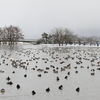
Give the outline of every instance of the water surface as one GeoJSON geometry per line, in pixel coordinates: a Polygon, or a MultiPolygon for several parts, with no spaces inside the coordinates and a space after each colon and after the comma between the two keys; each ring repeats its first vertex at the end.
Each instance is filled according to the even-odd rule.
{"type": "Polygon", "coordinates": [[[1,62],[0,69],[0,70],[5,72],[0,74],[0,80],[1,78],[0,85],[0,89],[4,88],[5,89],[5,93],[0,93],[0,100],[42,100],[91,100],[98,100],[100,97],[100,88],[99,90],[100,84],[100,71],[96,69],[99,68],[99,64],[96,63],[100,61],[100,48],[98,47],[88,47],[76,46],[58,47],[54,47],[46,45],[42,45],[22,44],[18,44],[20,45],[12,46],[13,47],[5,46],[0,46],[0,64],[1,62]],[[5,79],[9,76],[10,77],[12,82],[13,82],[13,85],[9,85],[7,84],[8,80],[5,79]],[[18,65],[16,69],[12,64],[12,61],[15,61],[18,65]],[[69,64],[70,64],[70,68],[71,69],[67,68],[63,71],[60,70],[69,64]],[[24,68],[19,66],[20,62],[21,64],[22,62],[26,62],[27,63],[23,64],[24,68]],[[57,88],[61,85],[63,85],[63,89],[61,91],[57,88]],[[17,84],[19,84],[21,88],[19,89],[15,88],[17,84]],[[37,93],[33,96],[31,92],[34,90],[37,93]],[[50,87],[50,92],[46,92],[46,88],[50,87]],[[76,90],[77,86],[78,88],[79,86],[80,90],[78,93],[76,90]],[[81,61],[83,63],[77,64],[76,65],[76,60],[77,62],[81,61]],[[55,77],[59,77],[60,79],[58,82],[55,77]],[[43,69],[43,71],[36,71],[39,69],[43,69]],[[54,70],[59,72],[58,73],[54,73],[53,69],[54,70]],[[43,75],[39,78],[38,76],[39,74],[43,75]],[[70,71],[70,75],[66,74],[70,71]],[[27,77],[23,77],[26,73],[27,77]],[[68,76],[67,80],[64,76],[68,76]],[[44,72],[45,71],[48,71],[48,73],[44,73],[44,72]],[[91,73],[95,73],[92,76],[91,73]],[[46,67],[50,68],[47,70],[46,67]],[[92,63],[91,60],[94,59],[92,63]],[[61,64],[62,60],[64,62],[61,64]],[[91,71],[93,69],[96,71],[91,71]],[[75,66],[76,67],[78,68],[76,70],[75,66]],[[81,56],[81,60],[79,59],[81,56]],[[55,67],[51,67],[51,66],[51,65],[55,67]],[[15,71],[15,73],[11,72],[15,71]],[[78,73],[74,72],[78,71],[78,73]],[[34,68],[35,70],[31,69],[34,68]],[[89,68],[86,67],[90,66],[89,67],[89,68]]]}

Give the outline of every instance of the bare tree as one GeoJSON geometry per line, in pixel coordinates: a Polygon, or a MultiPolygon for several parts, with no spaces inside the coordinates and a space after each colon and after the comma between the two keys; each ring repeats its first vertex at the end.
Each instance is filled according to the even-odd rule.
{"type": "Polygon", "coordinates": [[[0,45],[1,43],[2,37],[4,32],[2,28],[0,28],[0,45]]]}
{"type": "Polygon", "coordinates": [[[22,33],[21,29],[18,27],[13,27],[14,29],[14,41],[17,41],[19,39],[24,39],[24,35],[22,33]]]}
{"type": "Polygon", "coordinates": [[[20,39],[24,39],[24,34],[23,36],[22,32],[19,27],[13,26],[12,25],[8,27],[4,27],[3,30],[4,30],[3,39],[9,42],[9,44],[13,44],[13,43],[18,41],[20,39]]]}
{"type": "Polygon", "coordinates": [[[53,37],[50,33],[48,36],[48,42],[49,44],[53,43],[53,37]]]}
{"type": "Polygon", "coordinates": [[[45,31],[42,35],[42,38],[45,38],[46,43],[45,41],[46,44],[48,40],[48,43],[55,43],[53,44],[58,43],[60,47],[60,44],[64,45],[62,44],[66,43],[66,45],[69,44],[74,44],[72,43],[76,44],[74,43],[79,43],[79,45],[84,44],[85,45],[87,43],[95,42],[95,45],[96,43],[98,47],[100,40],[99,42],[100,38],[100,37],[93,36],[91,37],[80,37],[76,35],[74,35],[72,31],[67,28],[63,29],[64,28],[56,28],[52,30],[51,30],[50,34],[45,33],[45,31]]]}
{"type": "Polygon", "coordinates": [[[72,39],[74,44],[76,44],[78,39],[78,36],[77,35],[73,35],[73,39],[72,39]]]}
{"type": "Polygon", "coordinates": [[[43,38],[41,38],[37,40],[36,43],[36,44],[40,44],[45,42],[43,38]]]}
{"type": "Polygon", "coordinates": [[[52,35],[54,38],[54,42],[59,44],[59,47],[61,43],[63,46],[64,40],[64,32],[62,28],[56,28],[51,31],[52,35]]]}
{"type": "MultiPolygon", "coordinates": [[[[73,34],[73,32],[66,28],[65,28],[64,32],[66,33],[64,35],[65,39],[66,46],[68,43],[71,44],[73,43],[73,39],[76,39],[75,38],[73,34]]],[[[74,41],[75,41],[76,40],[74,40],[74,41]]]]}
{"type": "Polygon", "coordinates": [[[81,45],[82,43],[82,39],[83,38],[79,37],[76,39],[78,40],[78,44],[81,45]]]}
{"type": "Polygon", "coordinates": [[[45,42],[47,45],[48,34],[44,32],[42,35],[42,38],[45,38],[45,42]]]}

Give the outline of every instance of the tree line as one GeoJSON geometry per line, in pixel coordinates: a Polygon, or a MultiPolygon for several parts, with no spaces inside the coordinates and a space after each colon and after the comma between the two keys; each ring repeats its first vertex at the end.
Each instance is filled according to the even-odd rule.
{"type": "Polygon", "coordinates": [[[22,31],[19,27],[10,25],[11,26],[6,27],[8,26],[6,26],[2,28],[0,28],[0,42],[3,41],[4,42],[8,42],[9,44],[13,44],[13,43],[18,41],[20,39],[24,39],[24,34],[23,36],[22,31]]]}
{"type": "Polygon", "coordinates": [[[37,44],[42,43],[48,44],[46,43],[53,44],[59,44],[59,46],[64,44],[68,45],[66,44],[79,44],[79,45],[83,44],[86,45],[84,44],[89,43],[91,44],[89,45],[94,44],[96,43],[97,45],[99,38],[100,40],[100,38],[95,36],[87,37],[82,37],[81,35],[81,37],[77,35],[75,35],[72,31],[67,28],[55,28],[52,30],[51,31],[48,35],[45,31],[42,35],[42,38],[38,39],[37,44]]]}

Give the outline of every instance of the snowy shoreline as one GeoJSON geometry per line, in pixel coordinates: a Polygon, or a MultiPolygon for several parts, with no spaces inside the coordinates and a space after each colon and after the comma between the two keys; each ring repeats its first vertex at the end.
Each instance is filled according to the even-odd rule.
{"type": "Polygon", "coordinates": [[[95,45],[91,45],[91,46],[89,44],[85,45],[77,45],[79,44],[73,45],[75,44],[69,45],[71,44],[66,45],[64,44],[63,46],[61,45],[59,46],[59,44],[40,44],[40,46],[53,47],[97,47],[97,48],[100,47],[100,46],[95,45]]]}

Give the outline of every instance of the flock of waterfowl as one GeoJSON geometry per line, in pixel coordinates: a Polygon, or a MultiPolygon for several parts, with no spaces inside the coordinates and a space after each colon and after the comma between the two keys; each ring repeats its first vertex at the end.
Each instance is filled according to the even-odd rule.
{"type": "MultiPolygon", "coordinates": [[[[12,72],[13,76],[15,74],[21,74],[16,72],[16,69],[20,70],[20,68],[27,72],[27,70],[35,72],[34,71],[38,72],[37,77],[43,77],[42,74],[50,74],[48,73],[56,74],[56,77],[54,76],[51,77],[55,77],[55,81],[59,82],[61,79],[61,77],[59,77],[58,73],[61,73],[66,72],[66,74],[63,78],[67,80],[71,74],[71,69],[74,69],[74,73],[78,74],[78,68],[86,68],[90,70],[90,75],[94,76],[95,74],[95,69],[100,70],[100,58],[98,52],[99,51],[93,51],[85,49],[70,49],[66,48],[67,52],[63,53],[62,54],[61,50],[59,51],[54,50],[56,49],[50,48],[38,49],[34,49],[28,48],[30,49],[24,49],[17,51],[16,50],[15,59],[12,55],[14,54],[12,53],[8,53],[8,51],[4,51],[2,55],[1,54],[0,63],[1,61],[0,66],[2,66],[3,64],[4,67],[7,66],[15,68],[12,72]],[[87,64],[87,66],[85,66],[84,67],[83,62],[86,61],[90,64],[87,64]],[[38,66],[38,64],[40,61],[44,63],[42,64],[44,65],[38,66]],[[35,62],[35,66],[30,65],[33,61],[35,62]],[[73,61],[75,62],[74,66],[72,66],[71,61],[73,61]],[[16,58],[16,55],[20,57],[20,58],[16,58]],[[53,64],[56,62],[57,62],[57,65],[53,64]],[[40,55],[42,54],[45,54],[45,56],[40,55]],[[22,57],[24,57],[24,60],[21,58],[22,57]],[[44,66],[45,67],[41,67],[43,66],[44,66]],[[48,64],[49,62],[49,66],[48,64]],[[51,71],[52,69],[52,73],[51,71]],[[46,56],[47,55],[49,56],[46,56]]],[[[10,76],[8,76],[6,72],[1,67],[0,72],[2,77],[2,74],[6,74],[6,77],[3,78],[6,79],[7,85],[13,86],[11,85],[16,84],[16,89],[19,89],[19,91],[21,87],[20,83],[17,83],[17,84],[12,81],[10,76]]],[[[62,81],[62,84],[58,86],[57,85],[58,90],[64,91],[63,90],[64,86],[62,81]]],[[[52,91],[51,88],[52,87],[47,86],[49,87],[45,88],[45,91],[48,92],[52,91]]],[[[81,87],[77,86],[74,90],[77,92],[80,92],[81,87]]],[[[7,92],[6,88],[1,87],[1,93],[3,93],[7,92]]],[[[38,92],[32,88],[32,91],[28,91],[34,95],[38,92]]],[[[28,74],[26,72],[23,77],[27,78],[28,76],[28,74]]],[[[49,80],[47,79],[46,79],[47,81],[49,80]]]]}

